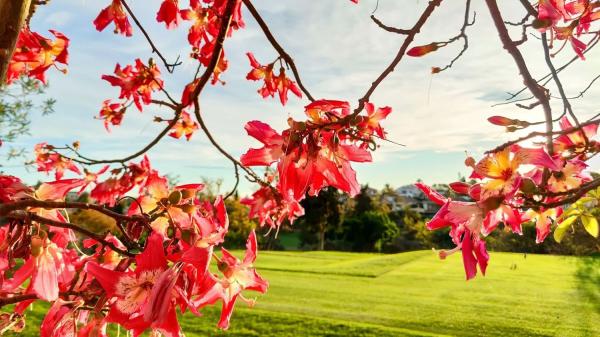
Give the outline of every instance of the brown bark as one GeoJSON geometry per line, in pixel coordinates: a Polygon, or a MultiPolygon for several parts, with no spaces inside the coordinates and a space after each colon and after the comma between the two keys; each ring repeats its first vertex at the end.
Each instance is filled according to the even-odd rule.
{"type": "Polygon", "coordinates": [[[29,14],[31,0],[0,0],[0,84],[4,84],[6,79],[6,75],[9,63],[12,57],[15,47],[18,35],[29,14]]]}
{"type": "Polygon", "coordinates": [[[325,250],[325,237],[327,224],[326,223],[322,223],[319,229],[319,237],[318,250],[323,251],[325,250]]]}

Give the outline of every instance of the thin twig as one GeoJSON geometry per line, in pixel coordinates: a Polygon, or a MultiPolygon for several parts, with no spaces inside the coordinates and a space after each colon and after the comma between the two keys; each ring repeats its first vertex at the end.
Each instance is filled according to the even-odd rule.
{"type": "Polygon", "coordinates": [[[442,0],[431,0],[415,24],[410,30],[393,60],[383,71],[371,85],[363,96],[358,101],[358,105],[351,115],[347,116],[349,119],[357,116],[363,109],[365,104],[369,101],[370,97],[387,76],[392,73],[402,59],[411,43],[412,43],[415,37],[427,21],[435,9],[437,7],[441,4],[442,0]]]}
{"type": "Polygon", "coordinates": [[[439,72],[446,70],[452,67],[455,62],[465,53],[469,46],[468,41],[468,36],[466,35],[466,31],[467,27],[474,25],[476,17],[476,13],[474,12],[472,21],[470,23],[469,21],[470,5],[471,1],[467,0],[465,6],[465,11],[463,24],[460,30],[459,34],[458,34],[446,42],[446,44],[449,44],[461,39],[463,40],[463,46],[460,52],[445,66],[436,70],[439,72]]]}
{"type": "Polygon", "coordinates": [[[60,155],[66,158],[70,159],[81,164],[88,165],[106,164],[115,163],[124,163],[140,156],[147,152],[160,142],[160,141],[175,125],[178,122],[182,112],[182,106],[175,107],[176,108],[174,117],[160,133],[151,141],[143,148],[136,152],[132,154],[122,158],[116,159],[93,159],[89,157],[83,155],[76,151],[74,151],[79,159],[66,156],[62,154],[60,155]]]}
{"type": "Polygon", "coordinates": [[[161,60],[169,73],[173,73],[175,67],[182,64],[182,62],[177,60],[179,60],[179,56],[174,63],[169,63],[156,46],[147,32],[141,23],[135,15],[125,0],[119,0],[125,8],[128,13],[132,18],[134,22],[143,34],[150,45],[152,49],[152,52],[156,54],[161,60]]]}
{"type": "Polygon", "coordinates": [[[580,126],[570,128],[558,131],[554,131],[549,134],[545,132],[540,132],[536,131],[528,134],[519,138],[506,142],[492,149],[485,152],[486,154],[498,152],[512,145],[517,144],[526,140],[537,137],[544,137],[569,134],[575,132],[581,131],[583,127],[590,125],[596,124],[600,124],[600,119],[595,119],[585,122],[581,123],[580,126]]]}
{"type": "Polygon", "coordinates": [[[373,15],[370,16],[373,22],[386,31],[393,33],[404,35],[408,35],[411,31],[410,29],[402,29],[386,25],[378,19],[373,15]]]}
{"type": "MultiPolygon", "coordinates": [[[[552,113],[547,93],[545,89],[539,85],[535,79],[534,80],[521,53],[517,47],[511,39],[497,4],[495,0],[486,0],[486,3],[495,25],[499,36],[504,48],[512,57],[516,64],[520,74],[523,79],[526,86],[540,103],[543,109],[546,123],[546,134],[551,135],[553,130],[552,113]]],[[[546,143],[546,149],[549,154],[552,155],[554,150],[551,136],[547,136],[546,143]]]]}

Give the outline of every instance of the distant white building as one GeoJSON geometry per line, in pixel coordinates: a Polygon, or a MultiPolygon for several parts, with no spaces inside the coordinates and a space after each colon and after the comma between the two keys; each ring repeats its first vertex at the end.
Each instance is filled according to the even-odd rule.
{"type": "Polygon", "coordinates": [[[416,198],[421,196],[425,196],[423,194],[415,185],[411,184],[412,185],[407,185],[400,187],[396,190],[396,192],[399,196],[407,198],[416,198]]]}
{"type": "MultiPolygon", "coordinates": [[[[400,209],[407,207],[419,213],[429,215],[434,214],[439,208],[439,206],[428,199],[421,190],[413,184],[400,187],[395,190],[399,197],[399,203],[396,207],[400,209]]],[[[444,185],[433,185],[434,189],[444,195],[447,195],[449,189],[444,185]]]]}

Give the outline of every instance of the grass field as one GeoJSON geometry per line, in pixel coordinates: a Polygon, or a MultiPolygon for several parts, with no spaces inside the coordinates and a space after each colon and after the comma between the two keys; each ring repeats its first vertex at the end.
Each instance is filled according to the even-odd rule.
{"type": "MultiPolygon", "coordinates": [[[[492,253],[487,275],[465,283],[460,253],[441,262],[428,250],[391,255],[363,254],[331,252],[260,252],[258,263],[259,272],[271,282],[269,292],[261,298],[253,309],[247,309],[243,303],[238,303],[230,328],[226,333],[215,328],[220,308],[204,310],[205,317],[186,316],[181,322],[188,337],[203,336],[237,337],[242,336],[431,336],[600,336],[600,258],[581,258],[501,253],[492,253]]],[[[35,309],[29,316],[27,336],[38,336],[35,327],[39,325],[39,312],[35,309]]]]}

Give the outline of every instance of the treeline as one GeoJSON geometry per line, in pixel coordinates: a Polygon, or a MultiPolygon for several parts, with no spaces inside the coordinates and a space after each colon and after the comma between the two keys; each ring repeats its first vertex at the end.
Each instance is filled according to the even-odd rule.
{"type": "MultiPolygon", "coordinates": [[[[423,207],[408,203],[399,208],[397,203],[390,206],[390,201],[399,196],[389,186],[378,192],[365,185],[355,198],[348,198],[331,188],[323,190],[318,196],[305,199],[302,203],[306,210],[306,215],[298,220],[293,230],[300,234],[300,249],[312,250],[317,249],[365,252],[378,252],[391,253],[421,249],[445,249],[454,247],[449,234],[449,229],[433,231],[427,230],[425,224],[436,209],[423,213],[423,207]]],[[[541,245],[535,242],[536,232],[535,225],[531,223],[523,223],[523,236],[512,233],[507,227],[505,231],[496,231],[486,239],[489,250],[496,251],[571,255],[588,255],[600,252],[600,241],[587,234],[580,226],[574,226],[574,230],[559,245],[550,235],[541,245]]],[[[424,200],[421,196],[415,196],[412,201],[418,203],[424,200]]],[[[442,185],[441,191],[445,191],[442,185]]]]}

